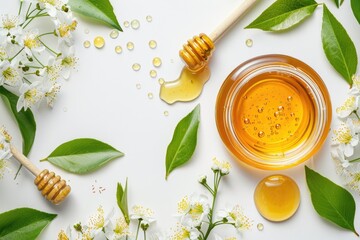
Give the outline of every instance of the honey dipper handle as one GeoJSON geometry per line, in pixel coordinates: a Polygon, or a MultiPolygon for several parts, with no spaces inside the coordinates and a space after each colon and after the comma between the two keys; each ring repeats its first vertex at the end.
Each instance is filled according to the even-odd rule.
{"type": "Polygon", "coordinates": [[[237,22],[237,21],[250,7],[254,5],[254,3],[258,0],[242,0],[242,1],[238,7],[221,23],[213,30],[213,32],[208,35],[210,38],[214,43],[221,38],[224,33],[233,25],[237,22]]]}
{"type": "Polygon", "coordinates": [[[11,151],[14,157],[22,164],[32,173],[36,176],[38,176],[39,175],[41,171],[25,156],[20,152],[13,146],[11,144],[11,151]]]}

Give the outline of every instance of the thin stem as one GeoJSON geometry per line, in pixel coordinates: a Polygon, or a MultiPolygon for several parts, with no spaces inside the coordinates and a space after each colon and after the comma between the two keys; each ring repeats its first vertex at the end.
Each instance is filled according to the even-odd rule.
{"type": "Polygon", "coordinates": [[[15,175],[14,179],[15,181],[17,177],[20,172],[21,168],[22,170],[23,165],[21,163],[15,175]]]}
{"type": "Polygon", "coordinates": [[[20,5],[18,13],[19,16],[21,14],[23,3],[24,2],[20,1],[20,5]]]}
{"type": "Polygon", "coordinates": [[[135,240],[139,239],[138,238],[138,236],[140,228],[141,222],[142,220],[139,219],[139,222],[137,227],[136,236],[135,240]]]}
{"type": "MultiPolygon", "coordinates": [[[[26,17],[25,21],[26,21],[28,16],[29,16],[29,12],[32,5],[32,3],[30,3],[26,13],[26,17]]],[[[34,8],[33,12],[35,10],[34,8]]],[[[31,13],[30,12],[30,14],[31,14],[31,13]]]]}
{"type": "Polygon", "coordinates": [[[39,37],[38,35],[38,39],[45,47],[46,48],[51,52],[57,56],[60,54],[56,52],[46,45],[39,37]]]}
{"type": "Polygon", "coordinates": [[[24,47],[20,49],[13,57],[9,59],[9,63],[10,62],[21,53],[24,49],[24,47]]]}
{"type": "Polygon", "coordinates": [[[44,9],[40,10],[39,11],[36,15],[31,17],[27,17],[27,19],[30,19],[25,25],[23,28],[24,29],[39,15],[40,15],[40,14],[43,10],[44,9]]]}
{"type": "Polygon", "coordinates": [[[360,160],[360,158],[357,158],[349,161],[350,163],[359,162],[360,160]]]}
{"type": "Polygon", "coordinates": [[[143,230],[144,234],[144,240],[146,240],[146,230],[143,230]]]}
{"type": "Polygon", "coordinates": [[[213,188],[212,190],[211,188],[205,181],[205,183],[201,183],[213,196],[214,194],[213,188]]]}
{"type": "Polygon", "coordinates": [[[41,69],[43,67],[29,65],[25,65],[25,66],[30,68],[41,69]]]}
{"type": "Polygon", "coordinates": [[[360,120],[360,116],[358,114],[356,110],[353,111],[353,112],[358,119],[359,120],[360,120]]]}
{"type": "Polygon", "coordinates": [[[41,34],[37,36],[38,38],[46,35],[54,34],[54,31],[50,32],[49,32],[41,34]]]}
{"type": "Polygon", "coordinates": [[[33,55],[32,55],[39,64],[43,67],[45,67],[45,65],[43,65],[35,55],[34,53],[33,55]]]}
{"type": "Polygon", "coordinates": [[[33,83],[25,77],[22,78],[30,84],[33,83]]]}

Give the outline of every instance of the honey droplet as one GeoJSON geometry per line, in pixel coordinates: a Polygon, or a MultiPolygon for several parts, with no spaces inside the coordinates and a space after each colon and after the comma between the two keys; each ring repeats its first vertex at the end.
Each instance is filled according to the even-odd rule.
{"type": "Polygon", "coordinates": [[[264,109],[263,108],[259,108],[258,111],[260,113],[262,113],[264,109]]]}
{"type": "Polygon", "coordinates": [[[141,65],[139,63],[135,63],[132,65],[132,69],[135,71],[139,71],[141,69],[141,65]]]}
{"type": "Polygon", "coordinates": [[[295,118],[295,121],[298,121],[296,122],[300,121],[300,118],[296,117],[298,118],[295,118]]]}
{"type": "Polygon", "coordinates": [[[277,110],[274,114],[275,117],[278,117],[280,114],[277,110]]]}
{"type": "Polygon", "coordinates": [[[141,89],[141,84],[137,83],[139,84],[136,84],[136,88],[139,89],[141,89]]]}
{"type": "Polygon", "coordinates": [[[273,175],[267,177],[260,181],[255,190],[254,195],[254,199],[256,207],[260,214],[265,218],[271,221],[284,221],[293,216],[298,208],[300,203],[300,192],[298,187],[294,180],[286,176],[282,175],[273,175]]]}
{"type": "Polygon", "coordinates": [[[247,39],[245,42],[246,46],[248,47],[252,47],[253,45],[253,40],[251,39],[247,39]]]}
{"type": "Polygon", "coordinates": [[[111,31],[109,35],[112,39],[116,39],[119,35],[119,32],[118,31],[114,29],[114,30],[111,31]]]}
{"type": "Polygon", "coordinates": [[[287,101],[291,102],[293,99],[293,97],[292,96],[288,96],[287,99],[287,101]]]}
{"type": "Polygon", "coordinates": [[[165,80],[163,78],[159,78],[158,82],[160,85],[164,84],[165,80]]]}
{"type": "Polygon", "coordinates": [[[247,118],[245,118],[244,121],[245,124],[249,124],[250,122],[251,121],[247,118]]]}
{"type": "Polygon", "coordinates": [[[168,111],[164,111],[164,116],[168,116],[169,114],[169,112],[168,111]]]}
{"type": "Polygon", "coordinates": [[[282,106],[278,106],[278,111],[283,111],[284,109],[284,107],[282,106]]]}
{"type": "Polygon", "coordinates": [[[148,22],[152,22],[152,16],[148,15],[147,17],[146,15],[146,21],[148,22]]]}
{"type": "Polygon", "coordinates": [[[162,63],[161,59],[159,57],[155,57],[152,62],[155,67],[160,67],[162,63]]]}
{"type": "Polygon", "coordinates": [[[154,40],[150,40],[149,42],[149,46],[151,49],[155,49],[157,46],[157,42],[154,40]]]}
{"type": "Polygon", "coordinates": [[[83,45],[85,48],[89,48],[91,45],[90,41],[86,40],[87,41],[84,41],[83,45]]]}
{"type": "Polygon", "coordinates": [[[105,44],[105,41],[103,37],[99,36],[97,36],[96,38],[95,36],[94,42],[94,46],[99,49],[103,48],[105,44]]]}
{"type": "Polygon", "coordinates": [[[128,42],[127,45],[126,45],[128,50],[133,50],[134,48],[134,43],[132,42],[128,42]]]}
{"type": "Polygon", "coordinates": [[[150,72],[150,76],[153,78],[154,78],[158,75],[157,74],[156,70],[151,70],[150,72]]]}
{"type": "Polygon", "coordinates": [[[118,45],[116,46],[115,47],[115,52],[118,54],[122,53],[122,47],[118,45]]]}
{"type": "Polygon", "coordinates": [[[128,28],[130,25],[129,21],[124,21],[123,25],[124,23],[124,27],[128,28]]]}
{"type": "Polygon", "coordinates": [[[290,116],[293,117],[295,116],[295,113],[291,112],[293,113],[290,113],[290,116]]]}
{"type": "Polygon", "coordinates": [[[136,19],[134,20],[132,20],[131,23],[131,27],[136,30],[137,29],[140,27],[140,22],[136,19]]]}
{"type": "Polygon", "coordinates": [[[153,99],[153,93],[148,93],[148,97],[149,99],[153,99]]]}
{"type": "Polygon", "coordinates": [[[261,223],[259,223],[257,224],[257,228],[259,231],[263,231],[264,227],[265,226],[261,223]]]}
{"type": "Polygon", "coordinates": [[[281,124],[276,124],[275,127],[276,129],[280,129],[281,128],[281,124]]]}
{"type": "Polygon", "coordinates": [[[262,138],[263,137],[265,136],[265,132],[261,131],[258,133],[258,137],[262,138]]]}

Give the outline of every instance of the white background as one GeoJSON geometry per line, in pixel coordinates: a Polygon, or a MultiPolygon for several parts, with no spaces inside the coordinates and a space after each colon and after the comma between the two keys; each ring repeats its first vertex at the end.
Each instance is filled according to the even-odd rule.
{"type": "MultiPolygon", "coordinates": [[[[240,63],[255,56],[272,53],[286,54],[299,59],[313,67],[324,80],[329,90],[334,109],[344,101],[349,86],[330,65],[324,55],[320,37],[322,14],[322,6],[318,7],[312,16],[295,29],[281,33],[268,33],[257,30],[243,30],[257,16],[274,1],[261,1],[222,39],[218,42],[211,63],[212,76],[200,97],[193,102],[168,105],[158,98],[159,86],[157,79],[161,77],[170,80],[176,79],[183,65],[178,56],[178,52],[187,39],[202,32],[209,34],[220,21],[238,5],[240,1],[230,0],[135,0],[129,1],[111,0],[121,25],[126,20],[138,19],[142,25],[137,31],[126,27],[116,40],[109,38],[110,28],[79,18],[78,30],[75,35],[76,48],[79,64],[70,81],[64,83],[54,109],[50,110],[43,106],[34,111],[37,123],[37,134],[30,158],[40,169],[47,168],[55,171],[70,182],[72,193],[69,199],[60,206],[53,206],[44,200],[33,184],[33,176],[23,169],[17,180],[12,180],[17,167],[16,161],[10,167],[13,171],[0,181],[0,212],[20,207],[28,207],[59,214],[41,235],[40,239],[55,239],[59,230],[80,221],[85,222],[101,204],[107,212],[116,206],[116,183],[129,180],[129,205],[141,204],[154,210],[157,222],[152,229],[167,231],[177,222],[174,216],[178,202],[184,195],[203,191],[197,180],[200,174],[211,174],[210,166],[213,157],[230,161],[233,167],[231,173],[221,185],[217,208],[239,203],[250,218],[254,220],[254,227],[240,236],[231,228],[220,228],[215,231],[224,237],[236,236],[243,239],[357,239],[353,233],[343,230],[320,218],[313,208],[305,181],[303,165],[284,171],[261,171],[241,166],[227,153],[217,132],[214,116],[217,92],[226,76],[240,63]],[[46,162],[39,162],[60,144],[79,137],[92,137],[103,141],[126,153],[125,157],[116,160],[96,172],[80,176],[64,172],[46,162]],[[253,200],[253,192],[257,183],[264,177],[275,173],[283,173],[295,179],[301,190],[301,205],[297,212],[290,220],[280,223],[268,222],[257,213],[253,200]],[[164,178],[166,149],[178,121],[193,109],[197,103],[201,103],[201,120],[196,151],[191,161],[171,174],[167,182],[164,178]],[[101,50],[93,48],[85,49],[82,44],[86,40],[92,41],[96,35],[104,36],[107,45],[101,50]],[[159,56],[163,62],[156,79],[149,77],[149,71],[154,68],[151,63],[154,56],[159,56]],[[150,39],[157,40],[158,47],[153,50],[147,46],[150,39]],[[92,186],[107,188],[102,194],[92,192],[92,186]],[[136,73],[130,68],[136,61],[143,67],[136,73]],[[136,48],[130,52],[125,48],[128,41],[134,42],[136,48]],[[123,53],[118,55],[113,51],[116,45],[123,46],[123,53]],[[253,39],[254,45],[250,48],[244,44],[247,38],[253,39]],[[264,229],[261,233],[255,228],[258,222],[264,223],[264,229]],[[154,18],[150,24],[144,19],[149,14],[154,18]],[[154,99],[148,99],[148,92],[154,93],[154,99]],[[139,90],[135,87],[138,82],[143,87],[139,90]],[[169,111],[169,116],[164,116],[163,111],[169,111]]],[[[327,0],[328,6],[348,31],[359,51],[360,27],[353,16],[349,0],[345,1],[341,9],[336,9],[332,0],[327,0]]],[[[308,165],[336,182],[341,183],[329,153],[330,135],[323,148],[308,165]]],[[[21,139],[16,126],[2,102],[0,108],[0,123],[5,125],[13,135],[15,144],[20,148],[21,139]]],[[[0,13],[17,13],[18,1],[0,0],[0,13]]],[[[359,231],[360,215],[357,211],[355,225],[359,231]]],[[[333,127],[337,121],[334,115],[333,127]]],[[[359,203],[359,195],[354,197],[359,203]]]]}

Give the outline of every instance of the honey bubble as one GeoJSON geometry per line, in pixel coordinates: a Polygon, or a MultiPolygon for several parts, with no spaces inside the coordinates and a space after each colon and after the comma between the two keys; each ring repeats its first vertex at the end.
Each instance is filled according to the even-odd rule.
{"type": "Polygon", "coordinates": [[[140,23],[139,20],[135,19],[136,20],[132,20],[131,23],[131,27],[136,30],[137,29],[140,27],[140,23]]]}
{"type": "Polygon", "coordinates": [[[94,46],[99,49],[103,48],[105,44],[105,41],[103,37],[99,36],[97,36],[96,38],[95,36],[94,42],[94,46]]]}
{"type": "Polygon", "coordinates": [[[150,40],[149,42],[149,46],[151,49],[155,49],[157,46],[157,42],[154,40],[150,40]]]}

